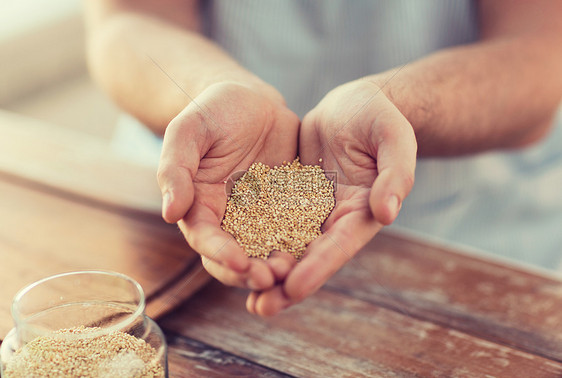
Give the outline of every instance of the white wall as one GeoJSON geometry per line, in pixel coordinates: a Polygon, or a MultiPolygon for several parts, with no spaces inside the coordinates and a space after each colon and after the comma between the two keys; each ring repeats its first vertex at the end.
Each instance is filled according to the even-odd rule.
{"type": "Polygon", "coordinates": [[[83,3],[79,0],[1,0],[0,5],[0,106],[43,89],[61,80],[81,74],[85,72],[84,42],[83,22],[81,12],[83,3]]]}

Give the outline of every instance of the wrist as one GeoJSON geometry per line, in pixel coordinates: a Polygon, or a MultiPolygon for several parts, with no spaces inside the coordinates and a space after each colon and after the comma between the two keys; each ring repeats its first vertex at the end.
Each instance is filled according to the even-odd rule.
{"type": "Polygon", "coordinates": [[[369,82],[373,89],[374,93],[381,94],[385,96],[394,104],[395,103],[392,88],[390,84],[393,78],[385,72],[377,74],[366,76],[357,80],[369,82]]]}
{"type": "Polygon", "coordinates": [[[407,77],[407,72],[402,74],[395,69],[362,78],[362,80],[366,80],[374,84],[400,112],[409,122],[414,130],[415,134],[419,136],[424,134],[424,125],[435,123],[434,116],[434,110],[437,106],[434,92],[427,88],[420,87],[422,84],[415,82],[413,78],[406,80],[403,78],[407,77]],[[415,95],[419,93],[423,93],[423,95],[415,95]]]}

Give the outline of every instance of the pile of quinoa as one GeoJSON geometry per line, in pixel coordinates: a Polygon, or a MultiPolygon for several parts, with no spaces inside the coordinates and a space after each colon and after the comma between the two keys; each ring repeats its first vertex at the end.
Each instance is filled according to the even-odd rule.
{"type": "Polygon", "coordinates": [[[276,250],[289,253],[299,260],[302,256],[308,244],[321,235],[321,226],[334,207],[335,203],[333,182],[328,180],[323,169],[316,165],[302,165],[297,157],[292,163],[284,162],[282,166],[272,168],[262,163],[255,163],[235,182],[227,202],[225,214],[221,225],[222,229],[231,234],[243,248],[248,256],[267,259],[272,251],[276,250]]]}
{"type": "Polygon", "coordinates": [[[103,335],[90,338],[73,338],[72,335],[83,335],[101,330],[97,327],[81,327],[57,330],[52,336],[41,336],[31,341],[15,352],[7,363],[4,373],[5,378],[18,377],[134,377],[164,377],[164,368],[160,362],[155,349],[143,340],[123,332],[118,331],[103,335]]]}

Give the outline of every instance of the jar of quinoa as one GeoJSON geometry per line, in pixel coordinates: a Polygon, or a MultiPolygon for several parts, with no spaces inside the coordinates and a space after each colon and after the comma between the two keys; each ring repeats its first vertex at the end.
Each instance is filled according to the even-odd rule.
{"type": "Polygon", "coordinates": [[[55,275],[36,282],[17,292],[12,305],[12,314],[15,326],[4,339],[0,348],[1,375],[6,378],[28,376],[71,377],[167,377],[167,346],[164,335],[158,325],[145,315],[145,297],[141,286],[134,280],[122,274],[104,271],[81,271],[55,275]]]}

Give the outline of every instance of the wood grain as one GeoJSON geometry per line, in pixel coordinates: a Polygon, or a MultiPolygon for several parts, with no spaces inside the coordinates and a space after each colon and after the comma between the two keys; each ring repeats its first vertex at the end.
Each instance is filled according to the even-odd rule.
{"type": "Polygon", "coordinates": [[[161,196],[156,180],[156,166],[141,165],[114,151],[106,140],[66,128],[59,127],[8,112],[0,110],[0,172],[52,188],[118,208],[147,212],[151,214],[161,214],[161,196]]]}
{"type": "Polygon", "coordinates": [[[54,193],[46,193],[0,179],[0,277],[0,334],[2,338],[12,326],[11,316],[9,310],[12,297],[22,287],[38,279],[61,272],[88,269],[100,269],[117,271],[129,275],[142,285],[148,298],[148,312],[150,316],[157,317],[168,311],[207,282],[209,278],[201,268],[198,255],[190,249],[175,226],[167,225],[158,217],[149,216],[141,217],[96,208],[87,204],[71,201],[54,193]],[[181,290],[177,288],[178,282],[183,282],[181,290]]]}
{"type": "Polygon", "coordinates": [[[328,289],[398,311],[410,316],[426,320],[492,341],[541,355],[562,362],[562,281],[474,256],[452,253],[435,245],[381,233],[327,284],[328,289]]]}
{"type": "Polygon", "coordinates": [[[244,308],[245,291],[225,287],[214,283],[198,293],[182,306],[162,320],[162,327],[272,369],[296,376],[388,377],[393,376],[431,376],[446,377],[479,376],[512,377],[517,376],[550,377],[562,375],[562,364],[548,359],[481,339],[472,335],[426,321],[413,318],[403,313],[377,306],[362,300],[323,289],[302,303],[273,318],[263,319],[248,314],[244,308]]]}
{"type": "Polygon", "coordinates": [[[59,127],[0,110],[0,248],[0,339],[13,326],[9,309],[13,295],[24,286],[46,276],[67,271],[98,269],[118,271],[134,278],[143,286],[147,299],[147,315],[156,318],[169,311],[208,282],[210,278],[202,268],[197,254],[188,247],[177,227],[165,224],[160,217],[160,195],[156,182],[155,167],[140,165],[113,151],[109,143],[101,138],[59,127]]]}
{"type": "Polygon", "coordinates": [[[244,359],[192,339],[186,338],[177,334],[168,333],[166,336],[168,343],[168,354],[169,374],[170,378],[177,377],[203,377],[207,378],[232,376],[241,377],[262,377],[267,378],[290,377],[289,375],[269,369],[254,363],[252,361],[244,359]]]}

